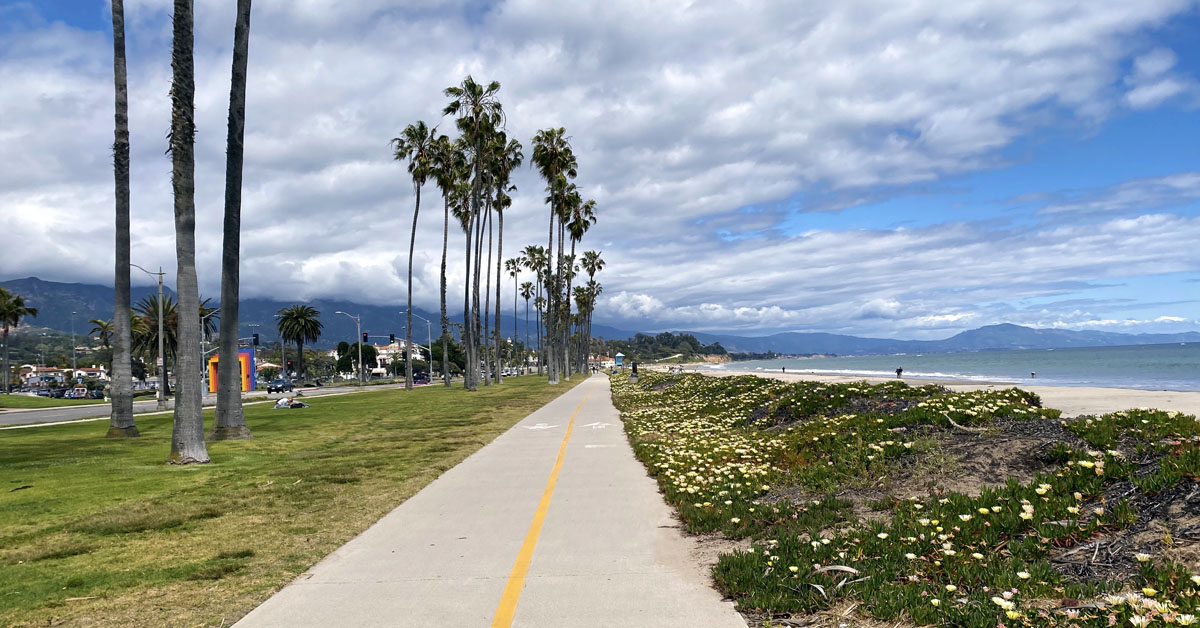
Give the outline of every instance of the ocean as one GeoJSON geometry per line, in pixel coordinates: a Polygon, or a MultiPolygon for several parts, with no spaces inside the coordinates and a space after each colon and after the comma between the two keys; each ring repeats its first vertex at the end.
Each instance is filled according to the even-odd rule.
{"type": "Polygon", "coordinates": [[[904,377],[954,381],[991,381],[1025,385],[1088,386],[1153,390],[1200,391],[1200,343],[1035,350],[1005,350],[947,353],[876,355],[802,359],[780,359],[737,362],[714,367],[720,369],[793,371],[820,374],[882,377],[895,377],[895,368],[903,368],[904,377]]]}

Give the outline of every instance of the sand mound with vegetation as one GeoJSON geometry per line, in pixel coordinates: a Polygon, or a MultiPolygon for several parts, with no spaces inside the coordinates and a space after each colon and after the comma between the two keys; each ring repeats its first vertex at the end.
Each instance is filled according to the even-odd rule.
{"type": "Polygon", "coordinates": [[[631,442],[687,531],[704,536],[702,559],[712,559],[714,582],[755,625],[931,624],[980,627],[1144,625],[1159,622],[1190,624],[1200,599],[1200,425],[1194,417],[1176,412],[1133,410],[1097,416],[1062,417],[1032,393],[1015,389],[956,392],[937,386],[910,387],[902,382],[868,383],[787,382],[747,376],[720,378],[646,373],[636,385],[614,378],[613,392],[631,442]]]}

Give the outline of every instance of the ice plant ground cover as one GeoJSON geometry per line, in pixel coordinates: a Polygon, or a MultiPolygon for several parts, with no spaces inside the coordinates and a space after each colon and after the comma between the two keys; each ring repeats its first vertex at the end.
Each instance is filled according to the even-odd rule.
{"type": "Polygon", "coordinates": [[[1191,625],[1200,602],[1200,551],[1182,551],[1200,538],[1200,423],[1192,416],[1147,409],[1063,419],[1057,410],[1042,408],[1037,395],[1016,389],[953,393],[938,386],[910,387],[903,383],[869,384],[790,383],[748,376],[723,378],[647,373],[635,385],[614,377],[613,394],[632,445],[689,532],[719,532],[732,539],[752,539],[749,549],[723,555],[714,569],[715,584],[753,618],[810,614],[854,601],[860,613],[881,620],[956,626],[1137,626],[1164,623],[1191,625]],[[952,434],[987,447],[1004,447],[1006,432],[1025,433],[1034,428],[1049,435],[1035,454],[1037,472],[1023,478],[997,476],[969,490],[947,491],[932,485],[924,493],[874,499],[875,516],[863,517],[854,493],[865,486],[888,485],[887,478],[912,473],[916,458],[928,459],[952,434]]]}

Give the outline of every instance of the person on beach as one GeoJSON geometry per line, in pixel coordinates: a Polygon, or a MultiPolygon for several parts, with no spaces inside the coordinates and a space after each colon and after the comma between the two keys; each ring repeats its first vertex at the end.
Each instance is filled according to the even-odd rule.
{"type": "Polygon", "coordinates": [[[895,371],[896,373],[896,377],[901,379],[903,370],[902,367],[897,367],[895,371]]]}
{"type": "Polygon", "coordinates": [[[780,368],[782,368],[782,373],[786,373],[786,366],[780,368]]]}

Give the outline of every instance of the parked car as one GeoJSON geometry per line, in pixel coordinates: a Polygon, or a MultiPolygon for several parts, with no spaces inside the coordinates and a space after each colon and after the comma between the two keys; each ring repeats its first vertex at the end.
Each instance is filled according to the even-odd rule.
{"type": "Polygon", "coordinates": [[[104,399],[105,395],[104,390],[93,390],[88,393],[88,398],[93,399],[104,399]]]}
{"type": "Polygon", "coordinates": [[[269,383],[267,387],[267,393],[286,392],[292,392],[295,388],[293,383],[289,380],[282,378],[277,378],[269,383]]]}
{"type": "Polygon", "coordinates": [[[430,383],[430,377],[428,373],[423,372],[413,373],[413,380],[414,384],[426,384],[430,383]]]}

